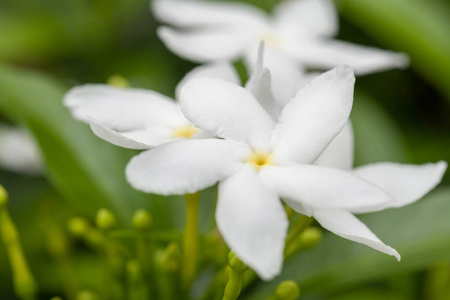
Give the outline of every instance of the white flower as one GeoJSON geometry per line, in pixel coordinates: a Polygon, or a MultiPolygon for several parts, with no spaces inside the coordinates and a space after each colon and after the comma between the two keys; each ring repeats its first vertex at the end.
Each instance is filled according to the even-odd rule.
{"type": "MultiPolygon", "coordinates": [[[[414,165],[390,163],[377,163],[364,166],[353,169],[354,149],[353,132],[350,120],[322,153],[313,163],[315,165],[345,170],[379,187],[393,198],[384,205],[379,205],[363,210],[314,210],[314,217],[323,227],[347,239],[366,244],[378,250],[383,249],[379,239],[362,223],[352,213],[373,212],[388,208],[399,207],[410,204],[420,199],[440,182],[448,164],[442,161],[435,164],[414,165]]],[[[262,105],[277,119],[277,114],[287,99],[271,98],[268,92],[262,105]]],[[[292,67],[281,62],[278,67],[287,71],[287,74],[293,74],[297,72],[297,76],[283,76],[282,83],[273,87],[280,89],[284,83],[288,88],[295,87],[295,82],[301,75],[292,67]]],[[[255,70],[263,70],[263,50],[261,47],[255,70]]],[[[299,204],[289,200],[284,200],[294,208],[299,204]]],[[[296,209],[301,212],[301,206],[296,209]]],[[[303,82],[308,79],[303,77],[303,82]]]]}
{"type": "Polygon", "coordinates": [[[220,59],[235,59],[244,57],[247,62],[253,63],[257,46],[262,39],[268,47],[268,65],[272,72],[276,70],[271,65],[270,60],[288,59],[290,61],[295,61],[304,66],[323,69],[327,69],[340,65],[348,65],[354,69],[356,74],[364,74],[397,67],[404,67],[408,65],[408,59],[406,55],[357,45],[332,39],[338,32],[337,14],[331,0],[299,0],[285,1],[276,8],[272,17],[256,7],[241,3],[214,2],[190,0],[154,0],[152,6],[154,14],[159,20],[175,27],[162,26],[158,30],[158,35],[170,50],[187,59],[198,62],[205,62],[220,59]]]}
{"type": "Polygon", "coordinates": [[[40,156],[35,142],[29,134],[24,130],[20,128],[3,125],[0,125],[0,166],[5,169],[16,172],[25,174],[34,175],[42,174],[43,169],[40,156]]]}
{"type": "MultiPolygon", "coordinates": [[[[102,84],[88,84],[73,88],[65,95],[64,104],[70,109],[73,116],[82,121],[89,123],[94,133],[101,138],[115,145],[132,149],[148,149],[173,140],[188,138],[201,138],[210,137],[205,132],[194,127],[183,115],[177,102],[165,96],[154,91],[130,88],[120,88],[102,84]]],[[[189,72],[178,85],[176,89],[176,95],[184,84],[193,78],[202,77],[219,78],[239,84],[239,77],[231,64],[224,62],[216,62],[198,67],[189,72]]]]}
{"type": "MultiPolygon", "coordinates": [[[[218,79],[202,78],[191,80],[181,91],[180,103],[184,114],[196,127],[222,139],[185,140],[172,142],[142,153],[131,160],[126,170],[127,179],[135,188],[147,192],[166,195],[193,193],[219,182],[219,192],[216,216],[218,227],[230,248],[264,280],[271,279],[280,272],[283,258],[284,241],[288,223],[280,198],[300,213],[314,217],[326,228],[344,237],[364,244],[383,252],[400,258],[396,251],[383,243],[363,224],[353,217],[350,212],[365,212],[387,207],[395,199],[379,187],[347,171],[312,164],[345,126],[351,110],[354,80],[353,72],[347,67],[339,67],[321,75],[303,87],[282,110],[277,124],[246,89],[218,79]]],[[[425,184],[425,192],[432,186],[425,184]]]]}

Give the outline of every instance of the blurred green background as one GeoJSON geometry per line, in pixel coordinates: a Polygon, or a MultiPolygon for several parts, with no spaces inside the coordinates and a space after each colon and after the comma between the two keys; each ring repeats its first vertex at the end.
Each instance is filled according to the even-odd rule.
{"type": "MultiPolygon", "coordinates": [[[[45,163],[45,175],[32,177],[0,170],[0,182],[10,193],[9,209],[21,233],[26,253],[41,290],[41,300],[62,294],[64,279],[49,247],[55,228],[64,232],[67,219],[73,216],[83,216],[92,219],[98,208],[109,207],[120,219],[124,228],[129,226],[132,213],[138,208],[147,208],[154,216],[154,230],[181,229],[184,221],[184,202],[178,197],[165,198],[136,192],[126,183],[123,171],[127,161],[138,152],[115,147],[95,137],[87,125],[74,121],[62,104],[63,95],[72,86],[85,83],[104,83],[114,73],[129,79],[131,86],[152,89],[173,97],[175,84],[195,65],[179,58],[169,52],[155,34],[157,23],[150,12],[148,0],[1,0],[0,5],[0,117],[2,122],[27,127],[36,140],[45,163]]],[[[355,131],[357,165],[381,161],[420,163],[450,160],[450,3],[445,0],[335,0],[340,14],[340,39],[364,45],[405,52],[411,57],[411,67],[406,70],[394,70],[357,78],[354,107],[352,115],[355,131]]],[[[303,252],[286,261],[282,275],[273,282],[252,284],[242,295],[242,299],[266,299],[282,279],[298,280],[302,289],[302,299],[448,299],[450,282],[450,176],[447,172],[442,184],[422,200],[408,207],[362,216],[362,220],[385,242],[398,250],[403,257],[400,263],[369,248],[326,233],[318,248],[303,252]]],[[[69,239],[80,287],[97,289],[101,284],[93,255],[81,245],[69,239]]],[[[4,248],[0,242],[0,299],[13,299],[11,276],[4,248]]],[[[213,227],[213,189],[205,192],[202,203],[201,229],[205,234],[213,227]]],[[[249,0],[245,1],[270,11],[278,0],[249,0]]]]}

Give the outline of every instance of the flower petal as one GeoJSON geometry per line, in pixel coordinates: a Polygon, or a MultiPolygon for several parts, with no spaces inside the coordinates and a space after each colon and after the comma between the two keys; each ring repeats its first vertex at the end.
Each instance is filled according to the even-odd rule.
{"type": "Polygon", "coordinates": [[[249,43],[249,39],[246,33],[238,30],[238,28],[224,28],[220,27],[208,28],[185,31],[176,30],[168,27],[163,26],[158,28],[157,33],[159,37],[164,43],[169,50],[184,58],[192,61],[201,63],[216,60],[233,60],[240,56],[249,43]]]}
{"type": "Polygon", "coordinates": [[[244,165],[241,170],[226,179],[219,184],[219,193],[216,214],[217,225],[227,244],[243,262],[253,269],[262,279],[269,280],[281,272],[284,244],[288,223],[284,209],[277,195],[265,187],[252,167],[244,165]]]}
{"type": "Polygon", "coordinates": [[[333,140],[314,163],[316,165],[346,170],[350,170],[353,166],[354,154],[354,142],[353,129],[350,121],[346,123],[346,124],[342,130],[333,140]]]}
{"type": "Polygon", "coordinates": [[[167,143],[151,150],[146,151],[132,158],[126,169],[126,175],[129,182],[134,188],[146,192],[164,195],[168,195],[193,193],[213,185],[220,180],[235,172],[241,167],[243,158],[250,153],[248,149],[243,147],[237,143],[216,139],[205,139],[201,140],[185,140],[167,143]]]}
{"type": "Polygon", "coordinates": [[[293,0],[289,1],[285,1],[276,7],[275,14],[276,21],[278,26],[282,32],[292,35],[292,39],[299,36],[336,36],[338,29],[338,24],[337,13],[332,1],[326,0],[293,0]]]}
{"type": "Polygon", "coordinates": [[[157,18],[161,21],[180,27],[206,25],[238,25],[242,26],[257,25],[261,23],[265,23],[267,18],[266,14],[261,10],[253,6],[242,3],[232,3],[220,2],[216,3],[204,1],[173,0],[169,1],[165,0],[154,0],[152,3],[152,10],[157,18]]]}
{"type": "Polygon", "coordinates": [[[302,86],[312,79],[306,75],[299,65],[293,63],[293,59],[288,56],[277,48],[269,45],[265,45],[263,51],[259,51],[257,56],[255,51],[247,51],[245,58],[245,62],[248,69],[252,70],[252,73],[262,72],[270,72],[270,85],[273,96],[272,103],[279,108],[275,109],[271,108],[271,111],[276,111],[277,115],[275,120],[279,119],[280,107],[284,107],[288,101],[293,98],[301,86],[302,86]],[[259,52],[263,52],[260,56],[259,52]],[[263,70],[268,69],[268,71],[263,70]]]}
{"type": "Polygon", "coordinates": [[[391,163],[382,163],[372,164],[360,167],[354,170],[355,175],[368,181],[378,186],[394,199],[382,207],[374,207],[372,211],[392,207],[399,207],[407,205],[418,200],[440,183],[447,167],[447,163],[443,161],[436,163],[430,163],[422,165],[414,165],[391,163]]]}
{"type": "Polygon", "coordinates": [[[353,88],[355,79],[352,70],[347,67],[338,67],[315,78],[298,91],[294,99],[287,103],[283,109],[278,123],[275,128],[272,139],[272,144],[274,151],[274,159],[278,162],[287,162],[294,161],[300,163],[311,163],[318,158],[318,157],[341,130],[347,122],[351,110],[353,99],[353,88]]]}
{"type": "Polygon", "coordinates": [[[268,69],[263,67],[264,45],[262,42],[258,50],[258,55],[255,66],[250,77],[245,86],[245,87],[259,102],[264,109],[271,115],[274,120],[277,120],[281,111],[281,106],[275,102],[274,98],[272,94],[271,84],[271,73],[268,69]]]}
{"type": "Polygon", "coordinates": [[[118,132],[96,121],[92,118],[89,118],[89,123],[92,130],[98,137],[113,144],[125,148],[130,149],[143,150],[152,148],[173,139],[169,135],[173,132],[168,128],[158,128],[139,130],[124,132],[118,132]]]}
{"type": "Polygon", "coordinates": [[[180,94],[180,104],[184,114],[195,126],[204,130],[215,136],[235,141],[246,143],[252,147],[262,151],[267,151],[269,147],[270,139],[274,125],[274,122],[268,113],[263,109],[255,98],[245,89],[237,85],[222,80],[209,78],[198,78],[190,81],[185,85],[180,94]]]}
{"type": "Polygon", "coordinates": [[[267,47],[266,55],[264,57],[264,64],[270,71],[272,75],[272,83],[271,85],[276,102],[283,108],[290,100],[294,98],[300,87],[307,83],[307,77],[301,69],[299,65],[293,62],[293,60],[282,53],[269,47],[267,47]]]}
{"type": "Polygon", "coordinates": [[[263,167],[260,171],[260,175],[264,182],[278,192],[281,198],[299,202],[305,207],[309,207],[314,209],[341,209],[345,210],[356,209],[362,209],[376,205],[382,205],[392,200],[391,197],[385,193],[375,185],[370,183],[342,170],[311,165],[298,165],[295,164],[287,166],[271,166],[263,167]]]}
{"type": "Polygon", "coordinates": [[[399,262],[401,258],[398,252],[394,249],[386,245],[363,223],[353,215],[351,213],[344,211],[322,210],[318,210],[314,212],[314,218],[325,228],[339,236],[368,246],[379,251],[396,257],[399,262]]]}
{"type": "Polygon", "coordinates": [[[219,62],[214,62],[204,65],[195,68],[185,75],[183,79],[179,82],[176,88],[176,99],[180,99],[179,98],[180,91],[185,84],[191,79],[204,77],[221,79],[238,85],[242,84],[240,80],[239,75],[236,70],[230,62],[224,61],[217,61],[219,62]]]}
{"type": "Polygon", "coordinates": [[[126,131],[145,128],[146,126],[161,125],[174,127],[189,124],[182,114],[176,103],[171,99],[158,93],[152,91],[137,89],[126,89],[100,84],[90,84],[72,88],[66,95],[64,99],[64,104],[69,107],[75,118],[87,122],[89,116],[98,122],[118,131],[126,131]]]}
{"type": "Polygon", "coordinates": [[[21,128],[2,125],[0,125],[0,164],[3,169],[29,175],[41,175],[43,172],[43,167],[42,162],[36,142],[28,132],[21,128]]]}
{"type": "Polygon", "coordinates": [[[351,67],[357,75],[362,75],[394,68],[403,68],[408,66],[409,60],[406,54],[357,45],[345,42],[333,40],[304,40],[291,44],[288,50],[290,54],[294,56],[298,61],[308,66],[316,68],[326,69],[340,65],[347,65],[351,67]]]}

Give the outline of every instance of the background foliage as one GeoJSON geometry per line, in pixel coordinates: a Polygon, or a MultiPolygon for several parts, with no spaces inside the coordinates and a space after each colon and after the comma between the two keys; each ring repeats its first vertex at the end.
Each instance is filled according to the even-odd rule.
{"type": "MultiPolygon", "coordinates": [[[[73,85],[92,82],[102,83],[115,73],[127,78],[132,86],[152,89],[173,97],[175,85],[194,65],[171,54],[156,37],[155,30],[157,24],[150,12],[148,0],[1,0],[0,5],[0,117],[3,122],[25,126],[36,139],[45,163],[45,176],[30,177],[1,170],[0,181],[10,193],[9,209],[21,232],[26,253],[41,288],[42,300],[60,293],[63,285],[57,266],[48,251],[48,238],[54,227],[63,230],[69,217],[81,215],[91,219],[99,208],[109,207],[120,219],[124,228],[129,226],[132,213],[138,208],[148,208],[154,218],[154,230],[182,229],[184,217],[184,203],[177,197],[165,198],[136,192],[126,183],[123,170],[128,160],[136,152],[115,147],[95,137],[86,125],[73,120],[62,104],[62,96],[73,85]]],[[[341,15],[339,38],[347,41],[405,52],[411,57],[411,67],[406,70],[395,70],[357,78],[354,108],[352,114],[356,137],[356,165],[384,161],[419,163],[442,160],[450,161],[450,3],[444,0],[335,0],[341,15]]],[[[293,279],[301,283],[303,299],[443,299],[450,282],[450,176],[448,172],[440,187],[422,200],[408,207],[362,216],[363,221],[386,243],[398,249],[403,258],[401,263],[368,248],[327,233],[317,248],[303,252],[286,261],[282,276],[270,284],[254,283],[243,294],[242,299],[266,299],[282,279],[293,279]]],[[[100,284],[93,259],[81,246],[71,241],[80,287],[96,289],[100,284]]],[[[13,299],[11,277],[4,248],[0,245],[0,294],[2,299],[13,299]]],[[[201,228],[204,234],[213,226],[214,193],[213,189],[205,192],[202,203],[201,228]]],[[[269,11],[278,0],[246,0],[269,11]]]]}

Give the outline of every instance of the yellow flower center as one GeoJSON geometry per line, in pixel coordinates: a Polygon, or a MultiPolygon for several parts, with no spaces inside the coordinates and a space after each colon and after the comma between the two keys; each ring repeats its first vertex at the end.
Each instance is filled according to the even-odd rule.
{"type": "Polygon", "coordinates": [[[273,165],[273,163],[272,154],[259,151],[254,151],[249,157],[248,155],[246,162],[252,165],[256,170],[260,170],[263,166],[268,166],[273,165]]]}
{"type": "Polygon", "coordinates": [[[192,125],[187,125],[189,126],[180,127],[175,129],[172,135],[172,137],[177,138],[184,138],[189,139],[199,130],[192,125]]]}
{"type": "Polygon", "coordinates": [[[282,43],[282,42],[281,38],[277,35],[273,34],[263,34],[261,38],[264,42],[266,45],[274,47],[280,47],[282,43]]]}

